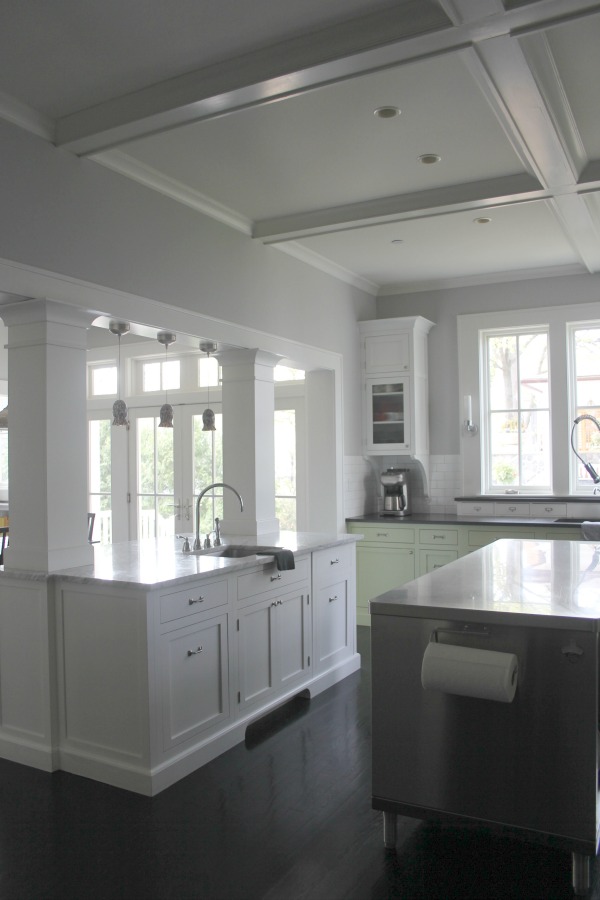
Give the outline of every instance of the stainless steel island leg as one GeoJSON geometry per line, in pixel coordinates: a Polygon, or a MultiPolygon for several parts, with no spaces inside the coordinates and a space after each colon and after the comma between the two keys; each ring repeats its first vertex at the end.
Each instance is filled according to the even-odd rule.
{"type": "Polygon", "coordinates": [[[589,891],[590,885],[590,856],[580,853],[572,852],[572,882],[574,893],[579,896],[584,895],[589,891]]]}
{"type": "Polygon", "coordinates": [[[383,818],[384,845],[386,849],[394,849],[396,844],[397,834],[397,814],[385,811],[383,811],[383,818]]]}

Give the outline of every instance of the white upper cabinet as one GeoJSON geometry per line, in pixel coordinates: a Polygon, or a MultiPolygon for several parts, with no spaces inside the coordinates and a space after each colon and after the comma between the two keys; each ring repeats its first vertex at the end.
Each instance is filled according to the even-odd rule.
{"type": "Polygon", "coordinates": [[[408,317],[365,321],[360,323],[363,381],[363,412],[365,453],[378,455],[405,454],[419,458],[427,457],[429,452],[428,403],[428,374],[427,337],[433,323],[421,317],[408,317]]]}

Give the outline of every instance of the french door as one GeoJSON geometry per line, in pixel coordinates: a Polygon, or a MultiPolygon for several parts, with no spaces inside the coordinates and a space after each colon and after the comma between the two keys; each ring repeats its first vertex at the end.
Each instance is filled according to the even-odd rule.
{"type": "MultiPolygon", "coordinates": [[[[130,410],[130,533],[133,539],[170,536],[193,533],[195,529],[195,499],[201,490],[211,483],[222,480],[222,416],[214,403],[216,432],[202,432],[202,408],[199,404],[175,406],[173,429],[159,427],[159,416],[149,409],[130,410]]],[[[205,534],[213,529],[215,516],[222,517],[222,494],[216,497],[207,496],[202,505],[201,533],[205,534]]]]}

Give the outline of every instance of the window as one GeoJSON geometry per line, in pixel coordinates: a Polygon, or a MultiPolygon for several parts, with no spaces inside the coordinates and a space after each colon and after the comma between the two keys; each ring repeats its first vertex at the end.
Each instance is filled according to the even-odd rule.
{"type": "Polygon", "coordinates": [[[89,511],[95,514],[93,538],[104,544],[112,542],[112,495],[111,472],[111,446],[112,442],[111,419],[94,419],[89,422],[89,471],[88,475],[89,491],[89,511]]]}
{"type": "Polygon", "coordinates": [[[279,521],[280,529],[295,531],[297,519],[296,512],[296,415],[294,409],[275,410],[274,419],[275,468],[275,513],[279,521]]]}
{"type": "Polygon", "coordinates": [[[94,365],[89,367],[89,396],[111,396],[117,394],[117,366],[113,365],[94,365]]]}
{"type": "MultiPolygon", "coordinates": [[[[469,432],[463,427],[459,433],[464,495],[519,493],[564,496],[593,493],[594,483],[570,448],[574,419],[585,414],[600,418],[600,302],[583,304],[458,315],[459,396],[455,399],[457,420],[465,422],[462,408],[466,397],[472,396],[473,418],[478,430],[469,432]]],[[[592,420],[583,420],[576,429],[576,448],[586,462],[600,466],[600,432],[592,420]]]]}
{"type": "Polygon", "coordinates": [[[485,409],[486,487],[489,492],[511,488],[521,490],[550,492],[551,486],[550,422],[548,355],[548,330],[524,331],[482,334],[482,356],[486,363],[482,366],[485,409]]]}
{"type": "MultiPolygon", "coordinates": [[[[600,324],[587,324],[582,327],[575,325],[570,328],[569,342],[572,382],[574,389],[573,419],[588,415],[600,420],[600,324]]],[[[585,419],[575,427],[571,426],[573,443],[577,452],[584,461],[591,464],[597,472],[600,468],[600,432],[592,419],[585,419]]],[[[572,478],[576,490],[583,491],[591,485],[590,475],[584,467],[584,463],[574,453],[571,458],[572,478]]]]}
{"type": "Polygon", "coordinates": [[[180,360],[175,360],[153,361],[145,361],[141,363],[142,381],[142,392],[153,392],[171,390],[178,390],[180,387],[180,360]]]}

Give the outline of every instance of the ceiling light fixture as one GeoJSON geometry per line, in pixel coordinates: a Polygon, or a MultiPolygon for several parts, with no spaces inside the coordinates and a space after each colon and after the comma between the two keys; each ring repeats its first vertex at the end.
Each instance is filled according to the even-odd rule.
{"type": "MultiPolygon", "coordinates": [[[[209,373],[207,384],[207,407],[202,414],[203,426],[202,431],[216,431],[215,420],[215,416],[214,412],[210,407],[210,375],[209,373]]],[[[215,351],[217,348],[217,343],[210,341],[202,341],[199,346],[201,351],[206,353],[208,358],[210,358],[210,353],[215,351]]]]}
{"type": "Polygon", "coordinates": [[[430,165],[435,164],[441,161],[441,157],[439,155],[431,153],[419,155],[418,160],[424,165],[430,165]]]}
{"type": "Polygon", "coordinates": [[[121,382],[121,339],[122,335],[129,333],[130,329],[129,323],[111,320],[108,325],[110,332],[118,336],[118,348],[117,389],[118,398],[113,405],[113,426],[129,426],[127,405],[121,398],[120,386],[121,382]]]}
{"type": "Polygon", "coordinates": [[[400,109],[394,106],[382,106],[374,109],[374,115],[379,118],[384,119],[390,119],[396,117],[400,115],[400,109]]]}
{"type": "MultiPolygon", "coordinates": [[[[173,408],[168,402],[168,392],[165,388],[165,402],[160,410],[160,418],[159,427],[173,428],[173,408]]],[[[171,343],[176,342],[176,335],[169,332],[158,332],[157,339],[161,344],[165,346],[165,365],[168,358],[168,349],[171,343]]],[[[163,368],[163,380],[166,380],[166,373],[163,368]]]]}
{"type": "Polygon", "coordinates": [[[476,224],[482,225],[487,224],[491,222],[491,218],[489,217],[477,217],[472,221],[476,224]]]}
{"type": "Polygon", "coordinates": [[[395,238],[397,239],[392,239],[391,242],[392,244],[399,245],[404,243],[404,241],[403,239],[399,239],[395,238]]]}

